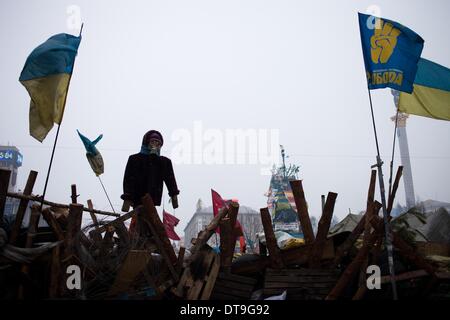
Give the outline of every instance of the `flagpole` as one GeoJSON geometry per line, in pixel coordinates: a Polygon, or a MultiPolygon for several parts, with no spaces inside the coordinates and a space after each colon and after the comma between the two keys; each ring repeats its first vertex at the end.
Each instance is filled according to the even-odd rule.
{"type": "Polygon", "coordinates": [[[376,145],[377,153],[376,161],[377,159],[377,164],[371,167],[378,167],[378,175],[379,179],[381,202],[382,200],[383,217],[385,229],[385,234],[386,246],[388,254],[388,262],[391,281],[393,296],[393,300],[398,300],[397,290],[395,278],[395,273],[393,256],[392,237],[389,219],[387,211],[385,194],[384,177],[383,179],[382,167],[383,163],[381,159],[380,154],[378,139],[375,121],[371,93],[369,86],[367,88],[369,97],[371,113],[373,126],[376,145]]]}
{"type": "Polygon", "coordinates": [[[398,123],[398,119],[399,111],[398,106],[396,106],[396,110],[395,123],[394,134],[393,139],[392,154],[390,166],[389,188],[388,196],[391,197],[392,185],[393,168],[394,156],[395,152],[396,136],[397,129],[398,123]]]}
{"type": "Polygon", "coordinates": [[[111,207],[114,213],[116,213],[110,199],[108,194],[100,177],[99,175],[98,178],[101,184],[106,196],[111,207]]]}
{"type": "MultiPolygon", "coordinates": [[[[63,119],[66,102],[69,89],[75,63],[76,57],[76,55],[75,55],[72,68],[72,71],[69,76],[66,92],[63,105],[64,107],[63,113],[62,113],[60,122],[58,126],[53,146],[52,151],[51,157],[48,169],[45,183],[43,193],[41,199],[40,207],[39,211],[42,211],[48,184],[49,177],[54,157],[56,146],[58,140],[60,129],[61,124],[63,119]]],[[[83,28],[84,23],[82,23],[80,30],[79,36],[81,36],[83,28]]]]}

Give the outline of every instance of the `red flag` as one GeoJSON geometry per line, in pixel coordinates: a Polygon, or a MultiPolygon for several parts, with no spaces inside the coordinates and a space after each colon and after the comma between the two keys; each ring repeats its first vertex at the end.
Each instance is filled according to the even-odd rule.
{"type": "Polygon", "coordinates": [[[163,223],[165,227],[167,236],[172,240],[176,240],[176,241],[180,240],[179,236],[176,233],[174,229],[177,224],[179,223],[179,219],[174,216],[163,210],[163,223]]]}
{"type": "MultiPolygon", "coordinates": [[[[220,209],[224,207],[229,205],[232,202],[238,202],[238,200],[237,199],[229,200],[224,200],[215,190],[211,189],[212,196],[213,210],[214,217],[218,214],[220,209]]],[[[245,242],[242,225],[240,224],[239,220],[236,220],[236,223],[234,227],[234,233],[236,238],[241,236],[241,244],[243,243],[245,246],[245,242]]],[[[218,229],[217,227],[215,232],[220,233],[219,227],[218,229]]]]}

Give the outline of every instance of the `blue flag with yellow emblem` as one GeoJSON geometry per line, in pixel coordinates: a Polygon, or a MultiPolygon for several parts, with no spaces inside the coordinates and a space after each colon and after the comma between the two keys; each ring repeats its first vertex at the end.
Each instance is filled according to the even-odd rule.
{"type": "Polygon", "coordinates": [[[424,41],[418,34],[406,27],[396,22],[389,20],[358,13],[362,47],[369,89],[377,89],[389,87],[396,90],[409,93],[413,92],[413,85],[417,70],[417,65],[423,49],[424,41]]]}

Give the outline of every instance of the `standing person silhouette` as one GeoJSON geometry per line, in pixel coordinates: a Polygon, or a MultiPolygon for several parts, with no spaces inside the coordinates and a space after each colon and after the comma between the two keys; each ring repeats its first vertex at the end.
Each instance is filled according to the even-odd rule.
{"type": "MultiPolygon", "coordinates": [[[[164,141],[161,133],[155,130],[150,130],[145,134],[143,138],[140,152],[129,157],[124,174],[123,185],[123,193],[121,197],[124,201],[122,211],[128,212],[130,205],[135,208],[141,204],[141,198],[147,193],[151,196],[155,206],[161,205],[161,201],[163,189],[163,183],[165,183],[174,209],[178,207],[178,197],[179,192],[176,181],[171,160],[168,158],[160,155],[160,151],[164,141]]],[[[137,221],[133,217],[130,227],[130,232],[132,232],[137,221]]]]}

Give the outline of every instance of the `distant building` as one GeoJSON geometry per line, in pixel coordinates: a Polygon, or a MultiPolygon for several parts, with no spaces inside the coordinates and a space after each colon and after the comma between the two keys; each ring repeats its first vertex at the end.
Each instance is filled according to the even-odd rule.
{"type": "MultiPolygon", "coordinates": [[[[263,231],[263,227],[261,222],[260,213],[249,207],[240,205],[239,210],[238,219],[242,225],[247,245],[247,252],[250,253],[255,249],[256,234],[263,231]]],[[[197,206],[197,210],[191,218],[184,230],[184,244],[188,250],[192,245],[191,241],[193,238],[197,238],[198,233],[206,227],[210,223],[213,218],[213,207],[211,206],[204,208],[200,206],[197,206]]],[[[209,246],[215,247],[220,245],[220,236],[218,234],[212,236],[208,242],[209,246]]]]}
{"type": "MultiPolygon", "coordinates": [[[[5,170],[11,171],[11,175],[9,184],[8,188],[8,192],[17,192],[17,182],[18,170],[22,165],[23,157],[18,148],[11,146],[0,146],[0,169],[5,170]]],[[[7,220],[11,218],[15,213],[18,207],[19,203],[18,199],[7,198],[5,204],[4,216],[7,220]]]]}

